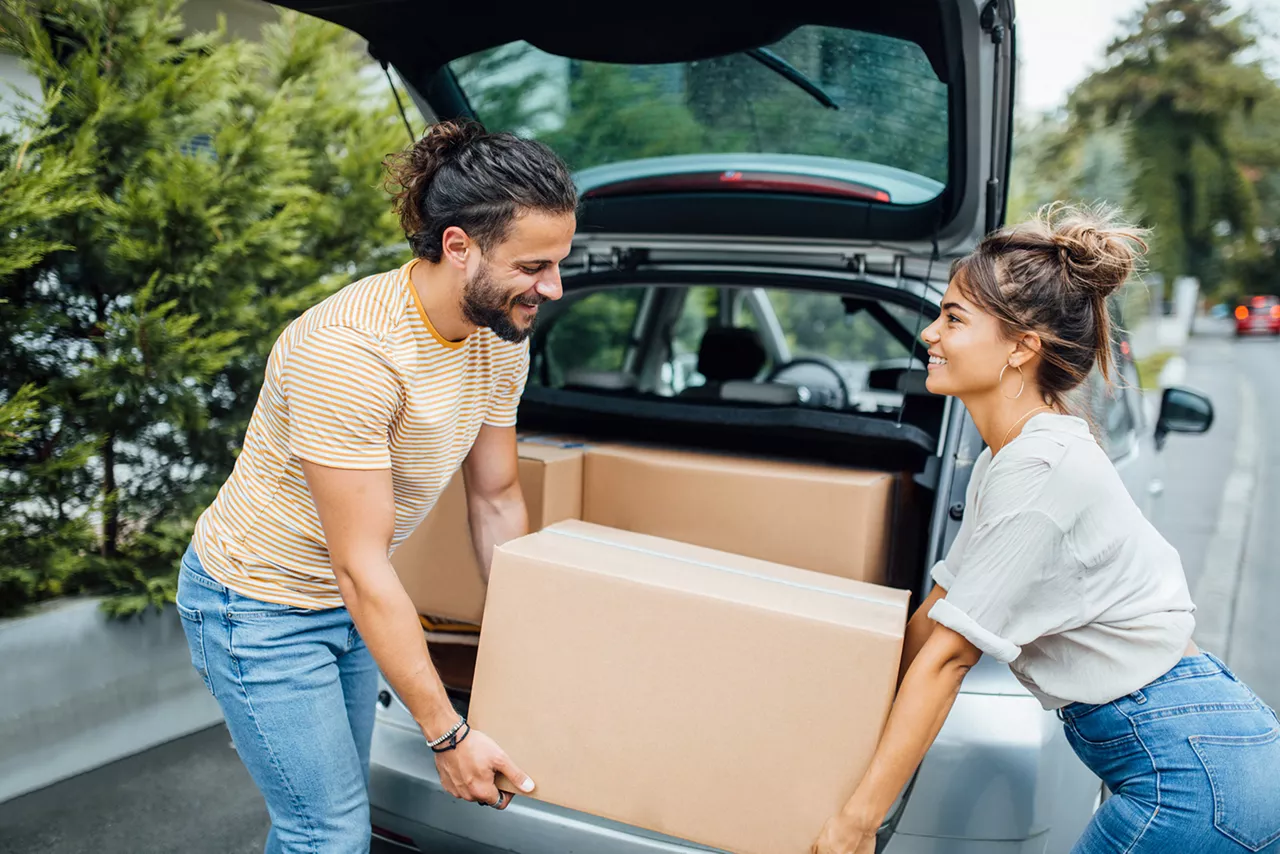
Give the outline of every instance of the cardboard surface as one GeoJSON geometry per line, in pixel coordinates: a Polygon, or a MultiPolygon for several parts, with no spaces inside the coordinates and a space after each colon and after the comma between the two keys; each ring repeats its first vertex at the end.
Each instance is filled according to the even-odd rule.
{"type": "Polygon", "coordinates": [[[537,783],[533,797],[718,848],[753,854],[805,854],[825,821],[849,797],[869,762],[892,701],[907,614],[909,593],[581,522],[567,522],[503,545],[496,554],[472,692],[470,721],[494,738],[537,783]]]}
{"type": "Polygon", "coordinates": [[[887,582],[896,477],[887,473],[614,444],[589,445],[584,465],[583,520],[610,527],[663,537],[809,570],[875,583],[887,582]]]}
{"type": "MultiPolygon", "coordinates": [[[[391,563],[419,613],[471,623],[480,623],[487,589],[471,536],[464,479],[460,469],[421,525],[393,554],[391,563]]],[[[565,447],[564,443],[522,437],[518,444],[520,480],[529,515],[530,531],[537,531],[553,522],[580,518],[583,454],[581,447],[565,447]]]]}

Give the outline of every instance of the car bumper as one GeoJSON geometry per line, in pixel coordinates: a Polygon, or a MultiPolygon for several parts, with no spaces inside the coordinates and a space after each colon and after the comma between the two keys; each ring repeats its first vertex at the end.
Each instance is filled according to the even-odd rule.
{"type": "MultiPolygon", "coordinates": [[[[1061,725],[1028,695],[962,694],[925,762],[883,854],[1011,854],[1067,851],[1091,814],[1089,786],[1096,781],[1071,753],[1061,734],[1061,725]]],[[[681,854],[714,850],[693,843],[519,796],[505,811],[495,811],[453,798],[444,791],[435,770],[434,759],[412,719],[394,699],[386,709],[380,708],[374,734],[369,792],[374,826],[408,838],[423,852],[473,854],[681,854]]]]}

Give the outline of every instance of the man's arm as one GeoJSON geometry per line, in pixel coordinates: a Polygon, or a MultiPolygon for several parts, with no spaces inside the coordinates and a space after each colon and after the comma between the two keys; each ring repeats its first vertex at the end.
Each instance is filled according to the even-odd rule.
{"type": "MultiPolygon", "coordinates": [[[[344,470],[303,461],[302,467],[321,522],[335,577],[346,607],[379,668],[414,717],[427,739],[440,738],[459,720],[432,663],[416,611],[387,557],[396,519],[391,470],[344,470]]],[[[528,792],[533,783],[484,735],[475,731],[453,750],[435,755],[444,788],[457,797],[493,804],[499,800],[494,773],[501,772],[528,792]]]]}
{"type": "Polygon", "coordinates": [[[516,428],[485,425],[481,429],[473,446],[463,465],[472,537],[484,579],[488,580],[494,547],[528,533],[528,515],[519,480],[516,428]]]}

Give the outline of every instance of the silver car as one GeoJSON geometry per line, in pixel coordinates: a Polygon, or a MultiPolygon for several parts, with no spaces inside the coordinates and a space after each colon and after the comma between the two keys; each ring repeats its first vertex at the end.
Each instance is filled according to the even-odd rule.
{"type": "MultiPolygon", "coordinates": [[[[578,239],[563,267],[565,299],[545,306],[532,345],[531,376],[520,414],[522,427],[908,472],[893,525],[892,583],[926,596],[929,566],[944,555],[965,513],[965,486],[983,442],[960,403],[928,394],[918,332],[936,316],[951,262],[1004,219],[1015,59],[1014,12],[1010,0],[919,0],[827,6],[802,1],[741,10],[686,1],[675,15],[652,5],[601,10],[589,16],[501,2],[474,5],[338,0],[283,0],[363,34],[375,55],[396,69],[424,117],[478,116],[491,129],[512,130],[547,141],[574,168],[582,199],[578,239]]],[[[1106,795],[1100,783],[1072,754],[1059,723],[999,664],[985,658],[969,675],[942,732],[879,834],[878,850],[892,853],[1066,852],[1106,795]]],[[[502,813],[455,800],[443,791],[422,733],[386,683],[381,685],[369,791],[376,837],[422,851],[616,854],[705,851],[702,846],[523,797],[502,813]]],[[[1208,430],[1213,409],[1202,395],[1174,388],[1148,413],[1124,339],[1116,341],[1122,382],[1113,390],[1095,376],[1077,397],[1136,500],[1158,521],[1159,447],[1166,433],[1208,430]]],[[[468,697],[455,691],[454,702],[465,713],[468,697]]]]}

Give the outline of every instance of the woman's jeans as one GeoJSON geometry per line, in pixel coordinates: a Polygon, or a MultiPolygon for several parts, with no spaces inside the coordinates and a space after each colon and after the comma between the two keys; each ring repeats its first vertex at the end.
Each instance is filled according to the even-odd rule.
{"type": "Polygon", "coordinates": [[[343,854],[369,851],[371,830],[367,789],[378,670],[346,609],[308,610],[250,599],[227,588],[205,573],[193,548],[188,549],[182,560],[176,601],[195,667],[220,706],[238,754],[265,799],[272,823],[264,851],[343,854]]]}
{"type": "Polygon", "coordinates": [[[1104,781],[1113,796],[1106,800],[1074,848],[1072,854],[1242,854],[1247,851],[1280,854],[1280,723],[1274,713],[1216,657],[1203,654],[1182,659],[1172,670],[1135,693],[1103,705],[1072,704],[1059,711],[1070,743],[1083,762],[1104,781]]]}

